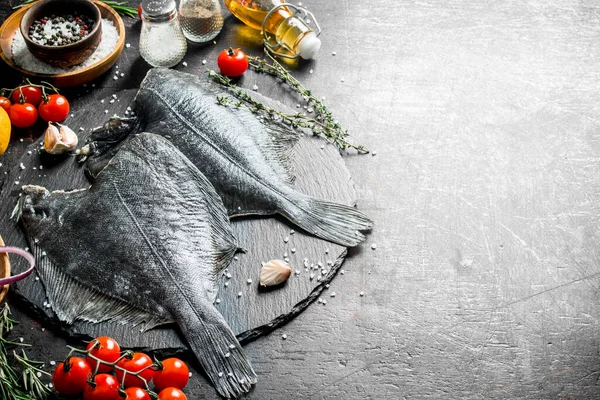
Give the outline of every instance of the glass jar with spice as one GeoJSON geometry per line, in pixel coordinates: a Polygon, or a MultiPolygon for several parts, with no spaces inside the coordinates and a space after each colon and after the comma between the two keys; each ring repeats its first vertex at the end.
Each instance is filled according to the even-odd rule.
{"type": "Polygon", "coordinates": [[[223,17],[219,0],[180,0],[179,12],[182,28],[185,36],[189,41],[197,43],[203,43],[214,39],[220,32],[223,26],[223,17]]]}
{"type": "Polygon", "coordinates": [[[176,5],[175,0],[144,0],[142,4],[142,24],[139,47],[140,54],[148,63],[154,67],[165,67],[169,68],[175,66],[182,60],[186,53],[187,49],[187,42],[181,28],[176,5]]]}

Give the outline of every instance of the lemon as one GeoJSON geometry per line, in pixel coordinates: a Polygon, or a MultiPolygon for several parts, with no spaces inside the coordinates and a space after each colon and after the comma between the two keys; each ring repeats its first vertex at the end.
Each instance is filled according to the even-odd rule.
{"type": "Polygon", "coordinates": [[[2,108],[0,108],[0,156],[2,156],[6,150],[9,144],[11,133],[11,125],[9,117],[5,110],[2,108]]]}

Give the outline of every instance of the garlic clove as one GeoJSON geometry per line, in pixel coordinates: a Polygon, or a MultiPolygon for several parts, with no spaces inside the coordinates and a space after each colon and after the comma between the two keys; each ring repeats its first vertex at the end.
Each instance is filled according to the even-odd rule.
{"type": "Polygon", "coordinates": [[[260,285],[265,286],[275,286],[280,284],[284,282],[288,279],[291,274],[291,269],[290,265],[286,262],[282,260],[271,260],[263,265],[260,272],[260,285]]]}
{"type": "Polygon", "coordinates": [[[44,136],[44,149],[50,154],[56,155],[72,151],[77,147],[78,141],[77,135],[68,127],[64,125],[58,124],[59,129],[50,122],[44,136]]]}

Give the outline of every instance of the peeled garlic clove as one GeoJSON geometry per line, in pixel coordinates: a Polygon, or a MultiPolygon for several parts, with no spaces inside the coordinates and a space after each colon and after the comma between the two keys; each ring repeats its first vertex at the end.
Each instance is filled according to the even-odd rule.
{"type": "Polygon", "coordinates": [[[78,141],[77,135],[67,126],[58,124],[60,129],[55,126],[50,122],[44,136],[44,149],[50,154],[54,155],[72,151],[77,147],[78,141]]]}
{"type": "Polygon", "coordinates": [[[280,284],[287,280],[291,274],[291,268],[288,263],[282,260],[271,260],[263,265],[260,272],[260,285],[265,286],[275,286],[280,284]]]}

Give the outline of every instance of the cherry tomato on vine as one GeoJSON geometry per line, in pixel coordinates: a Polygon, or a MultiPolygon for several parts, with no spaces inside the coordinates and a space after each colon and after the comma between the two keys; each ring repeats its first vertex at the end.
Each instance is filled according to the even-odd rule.
{"type": "Polygon", "coordinates": [[[93,386],[88,383],[83,393],[83,400],[117,400],[121,398],[119,394],[119,384],[113,375],[105,374],[97,374],[93,380],[96,386],[93,386]]]}
{"type": "Polygon", "coordinates": [[[187,385],[189,378],[189,370],[186,364],[182,361],[176,358],[170,358],[162,361],[162,369],[156,372],[153,378],[154,385],[159,392],[166,388],[171,387],[182,389],[187,385]]]}
{"type": "MultiPolygon", "coordinates": [[[[120,345],[113,339],[107,336],[103,336],[97,338],[90,342],[86,348],[87,351],[91,349],[90,354],[98,358],[103,361],[110,363],[114,363],[120,356],[120,345]]],[[[109,372],[113,370],[113,367],[101,363],[98,368],[98,372],[109,372]]],[[[88,356],[87,360],[93,371],[95,371],[97,362],[88,356]]]]}
{"type": "Polygon", "coordinates": [[[63,362],[59,363],[54,372],[52,378],[52,382],[54,387],[57,392],[63,395],[76,395],[83,392],[87,385],[87,380],[91,378],[92,372],[91,368],[84,358],[72,357],[63,362]]]}
{"type": "MultiPolygon", "coordinates": [[[[131,358],[126,357],[120,360],[117,365],[129,372],[136,373],[145,370],[139,374],[148,382],[150,382],[156,372],[152,368],[144,369],[154,364],[153,360],[147,355],[143,353],[135,352],[131,358]]],[[[126,374],[124,382],[125,387],[142,387],[145,385],[143,381],[137,377],[129,374],[126,374]]],[[[119,382],[123,382],[123,378],[124,372],[120,370],[116,370],[116,376],[119,382]]]]}
{"type": "Polygon", "coordinates": [[[63,96],[59,94],[51,94],[46,101],[44,101],[40,104],[38,108],[40,117],[47,122],[60,122],[64,121],[67,117],[70,110],[70,106],[68,100],[63,96]]]}
{"type": "Polygon", "coordinates": [[[126,396],[124,400],[151,400],[151,398],[147,392],[147,391],[138,387],[132,387],[125,389],[125,394],[126,396]]]}
{"type": "Polygon", "coordinates": [[[8,114],[12,124],[19,128],[27,128],[33,126],[36,122],[38,118],[38,112],[34,106],[28,103],[24,103],[22,104],[18,103],[10,106],[8,114]]]}
{"type": "Polygon", "coordinates": [[[8,114],[9,110],[9,109],[12,104],[10,100],[8,98],[1,96],[0,97],[0,107],[4,109],[8,114]]]}
{"type": "Polygon", "coordinates": [[[161,391],[158,395],[159,400],[187,400],[186,396],[181,390],[176,388],[171,387],[165,389],[161,391]]]}
{"type": "Polygon", "coordinates": [[[248,59],[246,55],[242,50],[238,48],[234,49],[232,47],[228,49],[224,50],[219,54],[217,62],[219,68],[222,74],[231,77],[236,77],[240,76],[247,70],[248,66],[248,59]]]}
{"type": "Polygon", "coordinates": [[[24,102],[31,104],[36,107],[39,105],[42,99],[42,90],[37,87],[29,85],[23,85],[18,87],[13,91],[12,95],[12,99],[13,103],[21,103],[20,99],[21,91],[24,97],[24,102]]]}

